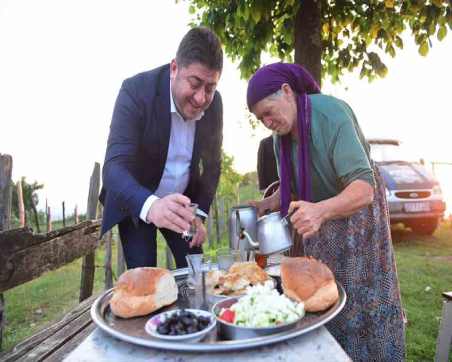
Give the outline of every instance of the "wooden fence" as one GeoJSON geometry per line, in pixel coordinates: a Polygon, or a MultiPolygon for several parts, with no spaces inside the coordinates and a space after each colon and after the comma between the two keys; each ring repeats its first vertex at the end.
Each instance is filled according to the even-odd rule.
{"type": "MultiPolygon", "coordinates": [[[[80,303],[90,297],[93,292],[95,265],[95,251],[100,245],[105,244],[105,258],[104,262],[105,282],[105,289],[113,287],[112,253],[112,232],[107,232],[101,241],[99,237],[100,221],[98,198],[100,186],[100,163],[95,163],[90,182],[86,217],[86,221],[79,223],[77,207],[74,211],[74,217],[75,225],[66,226],[65,215],[65,203],[62,201],[63,213],[63,228],[52,231],[51,211],[46,199],[46,213],[47,233],[41,234],[34,234],[31,228],[25,225],[25,211],[23,205],[21,180],[16,184],[18,195],[20,228],[10,230],[11,224],[11,179],[13,160],[11,156],[0,154],[0,247],[2,251],[0,255],[0,351],[2,343],[2,334],[6,317],[4,307],[6,302],[2,293],[12,288],[37,278],[48,271],[57,269],[83,256],[79,299],[80,303]]],[[[209,247],[213,248],[218,245],[227,232],[227,217],[229,205],[225,200],[216,198],[212,204],[213,216],[209,216],[207,222],[209,247]]],[[[117,276],[121,275],[126,268],[122,248],[117,237],[117,276]]],[[[170,250],[166,246],[166,265],[169,270],[174,267],[170,250]]]]}
{"type": "MultiPolygon", "coordinates": [[[[34,234],[30,228],[26,227],[10,230],[11,210],[11,188],[12,156],[0,154],[0,247],[2,251],[0,255],[0,293],[19,285],[37,278],[47,271],[54,270],[83,256],[81,275],[80,301],[84,300],[92,295],[95,268],[94,261],[94,251],[105,241],[107,249],[105,264],[105,287],[109,288],[113,285],[111,261],[111,233],[107,234],[102,240],[98,238],[101,221],[97,219],[97,211],[100,182],[100,165],[96,163],[91,177],[87,209],[87,221],[43,234],[34,234]]],[[[0,294],[0,350],[5,319],[5,312],[4,307],[7,302],[2,294],[0,294]]],[[[122,258],[119,263],[123,264],[122,258]]]]}

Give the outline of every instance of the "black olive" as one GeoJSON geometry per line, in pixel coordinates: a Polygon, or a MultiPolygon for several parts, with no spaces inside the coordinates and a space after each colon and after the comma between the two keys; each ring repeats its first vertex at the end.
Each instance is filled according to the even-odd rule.
{"type": "Polygon", "coordinates": [[[164,335],[168,334],[169,330],[167,326],[161,325],[159,325],[157,329],[157,332],[161,334],[165,334],[164,335]]]}
{"type": "Polygon", "coordinates": [[[183,324],[187,326],[192,324],[193,323],[193,319],[188,317],[183,317],[181,320],[183,324]]]}

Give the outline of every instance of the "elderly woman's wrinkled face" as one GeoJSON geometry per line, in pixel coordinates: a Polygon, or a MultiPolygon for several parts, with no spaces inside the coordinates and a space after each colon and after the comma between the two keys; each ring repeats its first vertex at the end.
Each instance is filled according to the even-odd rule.
{"type": "Polygon", "coordinates": [[[296,124],[297,114],[297,108],[293,92],[289,85],[284,85],[281,90],[263,99],[254,105],[251,112],[269,129],[281,136],[288,134],[293,131],[296,124]]]}

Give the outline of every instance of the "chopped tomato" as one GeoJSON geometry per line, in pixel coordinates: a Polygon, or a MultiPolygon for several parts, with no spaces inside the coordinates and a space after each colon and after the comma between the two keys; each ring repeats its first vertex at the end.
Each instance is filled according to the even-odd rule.
{"type": "Polygon", "coordinates": [[[230,323],[234,323],[235,316],[235,312],[229,309],[225,309],[221,314],[219,317],[221,319],[225,321],[230,323]]]}

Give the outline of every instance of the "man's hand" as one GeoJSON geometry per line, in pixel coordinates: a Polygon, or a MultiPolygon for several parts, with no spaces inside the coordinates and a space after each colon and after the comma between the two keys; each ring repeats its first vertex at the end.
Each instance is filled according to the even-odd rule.
{"type": "Polygon", "coordinates": [[[326,219],[326,211],[322,204],[317,203],[313,203],[302,201],[294,201],[290,203],[288,214],[289,213],[294,212],[290,219],[291,223],[298,233],[308,238],[312,236],[317,233],[323,223],[326,219]]]}
{"type": "Polygon", "coordinates": [[[147,217],[147,221],[152,223],[159,228],[165,228],[180,233],[190,229],[190,224],[194,218],[193,212],[187,207],[190,203],[190,199],[184,195],[175,193],[176,194],[171,194],[155,201],[154,202],[148,212],[147,217]]]}
{"type": "Polygon", "coordinates": [[[202,221],[199,217],[196,217],[194,221],[196,225],[196,232],[189,244],[190,248],[197,246],[201,246],[205,240],[207,235],[207,232],[205,227],[202,221]]]}

